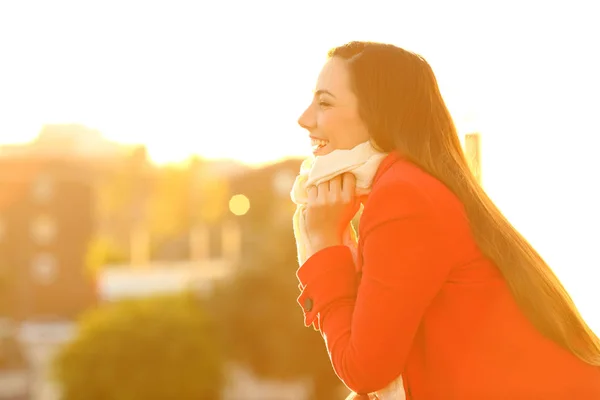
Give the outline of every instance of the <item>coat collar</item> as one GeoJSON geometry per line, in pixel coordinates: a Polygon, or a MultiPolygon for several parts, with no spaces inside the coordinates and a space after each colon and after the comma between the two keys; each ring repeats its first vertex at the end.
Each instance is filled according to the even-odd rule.
{"type": "Polygon", "coordinates": [[[400,154],[395,151],[388,154],[381,162],[373,179],[372,184],[375,184],[380,177],[394,164],[401,159],[400,154]]]}

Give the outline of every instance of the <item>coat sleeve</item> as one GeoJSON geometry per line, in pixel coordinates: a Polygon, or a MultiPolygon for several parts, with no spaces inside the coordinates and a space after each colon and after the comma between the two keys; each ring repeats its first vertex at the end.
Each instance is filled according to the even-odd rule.
{"type": "Polygon", "coordinates": [[[300,267],[297,274],[303,288],[298,300],[303,309],[307,327],[317,320],[336,374],[352,390],[358,393],[369,393],[384,388],[402,373],[414,339],[424,313],[450,274],[449,250],[440,219],[434,208],[416,188],[404,183],[393,183],[371,193],[360,224],[363,243],[363,256],[362,278],[358,281],[352,256],[349,249],[343,246],[328,247],[315,254],[300,267]]]}

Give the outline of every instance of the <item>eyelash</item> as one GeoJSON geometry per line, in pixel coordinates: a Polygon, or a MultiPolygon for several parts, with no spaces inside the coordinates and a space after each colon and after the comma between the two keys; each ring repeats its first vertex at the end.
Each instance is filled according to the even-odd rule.
{"type": "Polygon", "coordinates": [[[323,101],[321,101],[320,100],[319,105],[323,107],[327,107],[331,106],[331,104],[327,102],[323,101]]]}

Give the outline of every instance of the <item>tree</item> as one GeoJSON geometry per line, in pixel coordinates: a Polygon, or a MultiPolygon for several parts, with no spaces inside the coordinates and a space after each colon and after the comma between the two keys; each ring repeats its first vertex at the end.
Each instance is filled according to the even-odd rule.
{"type": "Polygon", "coordinates": [[[325,349],[321,335],[313,329],[304,327],[302,312],[295,300],[299,294],[294,269],[297,264],[295,245],[291,228],[287,229],[261,230],[258,220],[255,233],[261,236],[261,246],[255,249],[255,253],[247,256],[234,279],[218,289],[212,304],[221,319],[221,330],[229,352],[228,357],[249,367],[259,376],[283,380],[308,377],[312,379],[314,391],[312,400],[340,398],[340,381],[335,375],[325,349]]]}
{"type": "Polygon", "coordinates": [[[153,400],[176,399],[182,400],[217,399],[223,382],[223,359],[212,320],[201,308],[199,302],[190,295],[180,296],[158,297],[140,300],[128,300],[103,306],[86,314],[81,321],[76,338],[62,349],[55,360],[54,369],[55,375],[62,389],[64,400],[153,400]]]}

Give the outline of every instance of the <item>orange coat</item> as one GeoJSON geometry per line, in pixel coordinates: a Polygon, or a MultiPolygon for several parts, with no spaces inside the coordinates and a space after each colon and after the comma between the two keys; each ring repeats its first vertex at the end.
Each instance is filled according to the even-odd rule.
{"type": "Polygon", "coordinates": [[[408,400],[536,400],[575,400],[600,399],[600,368],[589,366],[539,333],[519,309],[498,269],[481,253],[472,236],[463,206],[452,192],[439,181],[409,162],[391,154],[383,162],[378,171],[360,222],[358,256],[356,262],[347,246],[337,246],[324,249],[310,257],[297,271],[301,292],[298,300],[304,311],[306,324],[322,331],[335,372],[348,387],[358,393],[366,393],[381,389],[402,373],[408,400]]]}

